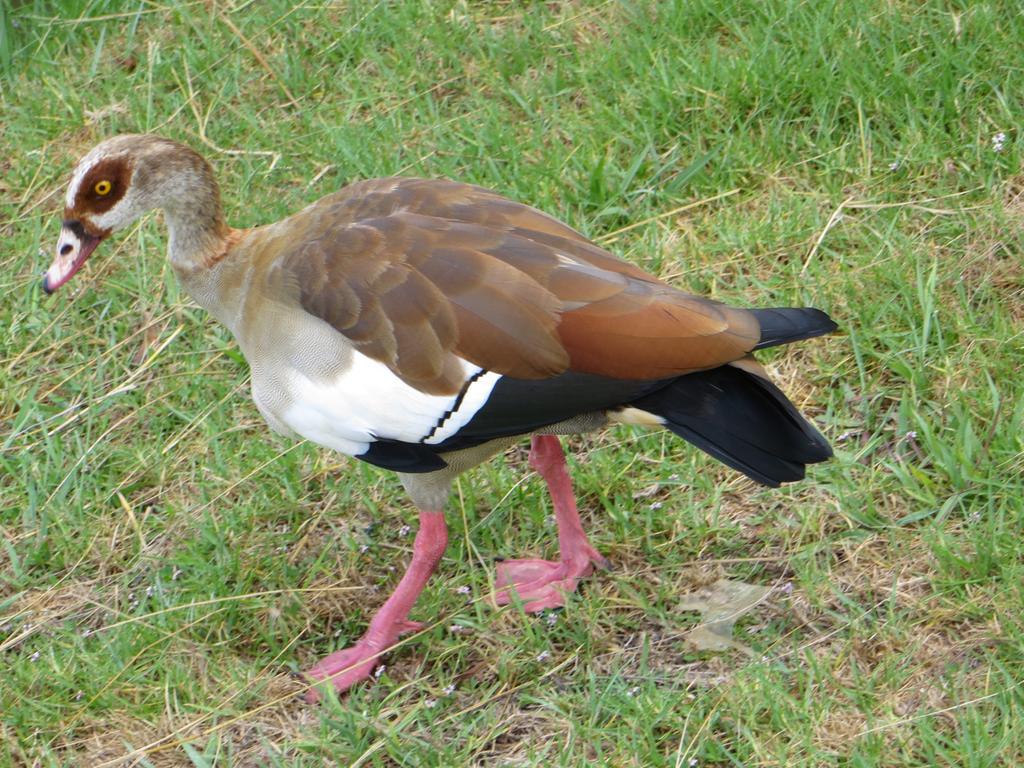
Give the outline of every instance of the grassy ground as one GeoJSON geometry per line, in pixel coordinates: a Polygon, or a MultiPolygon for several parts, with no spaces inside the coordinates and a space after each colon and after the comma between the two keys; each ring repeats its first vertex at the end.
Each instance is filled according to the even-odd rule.
{"type": "Polygon", "coordinates": [[[1024,762],[1022,579],[1024,575],[1024,296],[1022,126],[1024,18],[1015,2],[703,0],[674,3],[327,3],[40,0],[0,6],[0,235],[0,324],[0,764],[18,766],[625,765],[648,766],[994,766],[1024,762]],[[73,161],[99,139],[121,131],[153,131],[189,141],[215,162],[234,226],[271,221],[356,178],[395,173],[458,177],[534,203],[672,282],[741,305],[815,304],[831,312],[844,332],[764,356],[784,387],[835,443],[837,458],[785,490],[763,490],[667,435],[622,429],[572,442],[584,521],[616,569],[593,578],[562,614],[542,620],[488,606],[495,557],[555,552],[546,498],[520,448],[461,479],[451,507],[452,546],[414,614],[432,625],[391,655],[379,683],[317,708],[299,702],[293,672],[358,635],[408,558],[414,514],[393,476],[308,445],[272,438],[247,397],[247,370],[229,335],[181,294],[163,258],[165,232],[156,216],[102,248],[66,291],[48,299],[36,288],[55,241],[64,184],[73,161]],[[722,576],[775,587],[737,629],[752,654],[695,652],[684,639],[699,617],[683,608],[685,594],[722,576]]]}

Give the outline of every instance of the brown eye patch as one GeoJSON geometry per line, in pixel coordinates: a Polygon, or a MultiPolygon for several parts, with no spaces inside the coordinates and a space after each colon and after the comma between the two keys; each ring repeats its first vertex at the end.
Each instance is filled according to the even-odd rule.
{"type": "Polygon", "coordinates": [[[100,214],[109,210],[123,197],[130,180],[131,169],[129,163],[123,158],[107,158],[96,163],[86,174],[81,181],[75,201],[74,209],[80,213],[100,214]]]}

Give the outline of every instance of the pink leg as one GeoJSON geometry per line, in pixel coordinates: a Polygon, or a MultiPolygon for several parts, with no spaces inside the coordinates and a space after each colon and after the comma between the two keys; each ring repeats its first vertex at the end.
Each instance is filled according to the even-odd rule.
{"type": "Polygon", "coordinates": [[[496,585],[499,589],[497,600],[500,605],[512,601],[512,591],[525,603],[524,610],[534,612],[565,605],[567,595],[576,589],[579,579],[592,574],[594,564],[602,568],[609,568],[609,563],[589,542],[582,527],[560,440],[554,435],[539,435],[532,438],[529,465],[546,480],[553,505],[558,531],[560,562],[532,559],[508,560],[498,564],[496,585]]]}
{"type": "MultiPolygon", "coordinates": [[[[441,558],[447,543],[447,530],[443,513],[420,511],[420,527],[414,542],[412,559],[403,577],[393,593],[373,617],[366,632],[353,646],[334,652],[306,671],[305,675],[315,681],[331,680],[339,694],[356,683],[369,677],[380,662],[380,658],[395,642],[400,635],[421,628],[422,624],[408,620],[409,612],[441,558]]],[[[312,702],[319,699],[319,691],[310,688],[306,699],[312,702]]]]}

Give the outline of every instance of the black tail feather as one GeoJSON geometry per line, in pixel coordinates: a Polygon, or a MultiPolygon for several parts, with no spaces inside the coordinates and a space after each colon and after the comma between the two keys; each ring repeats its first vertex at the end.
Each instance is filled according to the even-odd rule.
{"type": "Polygon", "coordinates": [[[754,349],[759,349],[811,338],[829,333],[837,329],[837,324],[824,312],[815,308],[771,308],[750,310],[759,322],[761,330],[761,339],[754,349]]]}
{"type": "Polygon", "coordinates": [[[757,482],[773,487],[804,478],[806,464],[821,462],[832,456],[832,450],[823,436],[803,418],[782,392],[772,382],[730,365],[680,377],[668,386],[632,403],[636,407],[663,417],[667,428],[726,464],[742,472],[757,482]]]}

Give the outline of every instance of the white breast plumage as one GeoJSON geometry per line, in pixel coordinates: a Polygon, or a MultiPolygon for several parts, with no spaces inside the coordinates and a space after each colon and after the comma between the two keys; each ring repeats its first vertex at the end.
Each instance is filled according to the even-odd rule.
{"type": "Polygon", "coordinates": [[[280,415],[282,421],[294,432],[314,442],[351,455],[360,455],[377,437],[412,443],[437,444],[453,435],[472,418],[487,400],[500,375],[483,370],[467,361],[462,361],[466,382],[459,394],[440,396],[425,394],[406,384],[381,363],[354,351],[351,366],[332,383],[315,382],[294,369],[287,373],[291,404],[280,415]]]}

